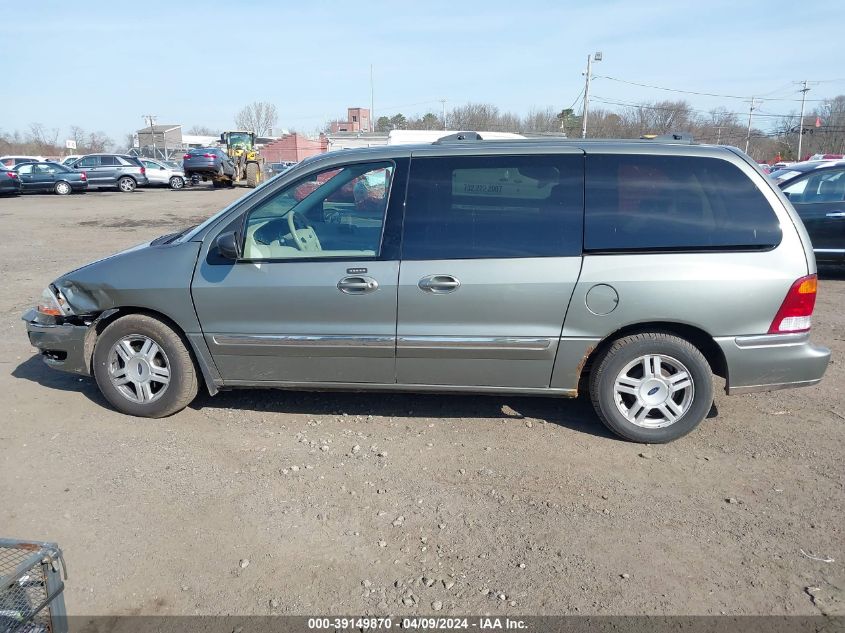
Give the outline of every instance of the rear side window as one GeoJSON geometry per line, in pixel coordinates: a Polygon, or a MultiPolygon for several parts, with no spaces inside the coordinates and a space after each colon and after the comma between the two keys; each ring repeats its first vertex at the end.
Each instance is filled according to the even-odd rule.
{"type": "Polygon", "coordinates": [[[783,189],[793,204],[804,204],[838,202],[845,200],[845,169],[841,170],[826,170],[814,173],[788,186],[783,189]]]}
{"type": "Polygon", "coordinates": [[[735,166],[724,160],[698,157],[636,155],[588,155],[586,173],[586,214],[584,240],[585,249],[595,251],[665,250],[670,251],[685,250],[764,249],[776,246],[781,240],[780,224],[768,202],[752,181],[735,166]]]}
{"type": "Polygon", "coordinates": [[[437,259],[509,258],[572,256],[580,255],[582,238],[584,157],[576,155],[494,156],[461,156],[412,159],[403,232],[402,257],[409,260],[437,259]]]}
{"type": "Polygon", "coordinates": [[[114,166],[120,164],[115,156],[100,156],[100,166],[114,166]]]}

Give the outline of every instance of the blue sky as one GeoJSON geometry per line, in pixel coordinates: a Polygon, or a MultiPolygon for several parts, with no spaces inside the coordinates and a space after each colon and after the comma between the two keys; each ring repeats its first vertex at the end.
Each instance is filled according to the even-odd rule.
{"type": "MultiPolygon", "coordinates": [[[[845,94],[845,53],[842,49],[845,2],[820,0],[803,9],[794,0],[761,2],[652,0],[591,2],[468,0],[409,2],[363,0],[360,4],[309,0],[288,1],[118,2],[40,0],[36,3],[6,2],[0,30],[4,82],[0,107],[0,130],[26,130],[32,121],[66,132],[70,124],[103,131],[118,140],[143,125],[142,114],[157,114],[158,122],[228,129],[241,106],[259,100],[277,104],[280,126],[310,132],[329,119],[344,116],[346,106],[370,105],[369,64],[375,65],[375,116],[400,111],[407,115],[440,110],[439,99],[447,99],[447,108],[470,101],[491,102],[501,109],[523,114],[533,107],[569,107],[583,87],[582,73],[588,52],[602,50],[605,59],[593,68],[597,75],[678,89],[741,96],[754,95],[799,99],[794,80],[824,80],[809,91],[808,100],[845,94]]],[[[683,97],[702,110],[720,106],[747,113],[748,104],[741,100],[670,93],[598,78],[591,89],[594,96],[622,103],[683,97]]],[[[788,113],[798,109],[797,101],[770,101],[762,106],[760,113],[788,113]]]]}

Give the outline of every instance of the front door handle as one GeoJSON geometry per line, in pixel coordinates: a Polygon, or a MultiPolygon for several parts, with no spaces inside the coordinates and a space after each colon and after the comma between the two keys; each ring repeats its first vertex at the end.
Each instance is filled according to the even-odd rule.
{"type": "Polygon", "coordinates": [[[826,212],[826,217],[831,218],[845,218],[845,211],[837,211],[839,210],[827,213],[826,212]]]}
{"type": "Polygon", "coordinates": [[[373,278],[366,276],[348,276],[343,278],[338,282],[337,286],[340,291],[346,294],[350,294],[354,295],[372,292],[378,289],[378,282],[373,278]]]}
{"type": "Polygon", "coordinates": [[[435,294],[442,294],[454,292],[461,286],[460,281],[452,275],[437,274],[424,277],[418,282],[418,286],[421,290],[435,294]]]}

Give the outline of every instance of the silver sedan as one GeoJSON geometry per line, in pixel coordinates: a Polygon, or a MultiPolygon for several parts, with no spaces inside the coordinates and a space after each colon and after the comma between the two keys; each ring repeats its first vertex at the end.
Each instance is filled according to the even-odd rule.
{"type": "Polygon", "coordinates": [[[144,158],[140,158],[146,170],[146,175],[149,181],[149,186],[168,186],[172,189],[176,190],[184,188],[185,183],[185,175],[183,170],[174,163],[169,162],[156,159],[144,158]]]}

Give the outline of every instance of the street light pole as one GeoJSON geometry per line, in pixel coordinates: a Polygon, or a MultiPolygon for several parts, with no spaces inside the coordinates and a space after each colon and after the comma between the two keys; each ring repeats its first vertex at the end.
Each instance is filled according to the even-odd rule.
{"type": "Polygon", "coordinates": [[[602,61],[602,53],[598,51],[593,55],[588,55],[587,61],[586,76],[584,94],[584,100],[582,118],[582,132],[581,137],[586,139],[587,131],[587,124],[589,101],[589,93],[591,78],[591,66],[593,59],[597,62],[602,61]]]}

